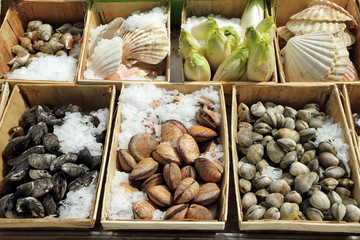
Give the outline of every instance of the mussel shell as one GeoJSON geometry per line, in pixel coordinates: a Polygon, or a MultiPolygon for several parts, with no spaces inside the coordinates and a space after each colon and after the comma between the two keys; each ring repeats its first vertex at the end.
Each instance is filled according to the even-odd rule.
{"type": "Polygon", "coordinates": [[[44,208],[46,215],[51,215],[56,214],[57,206],[56,202],[54,201],[53,196],[49,193],[43,198],[42,202],[41,202],[44,208]]]}
{"type": "Polygon", "coordinates": [[[43,218],[45,215],[45,210],[41,202],[34,197],[28,197],[24,198],[20,198],[17,200],[16,207],[17,212],[22,213],[30,213],[32,216],[33,217],[43,218]]]}
{"type": "Polygon", "coordinates": [[[84,173],[85,173],[85,169],[82,167],[76,164],[72,163],[66,163],[61,166],[61,170],[68,175],[73,178],[74,178],[78,177],[84,173]]]}
{"type": "Polygon", "coordinates": [[[15,204],[14,193],[10,193],[10,194],[5,195],[1,198],[0,199],[0,218],[5,218],[5,215],[6,211],[11,210],[14,206],[15,204]]]}
{"type": "Polygon", "coordinates": [[[75,163],[77,161],[78,157],[76,154],[70,153],[69,154],[65,154],[58,157],[52,161],[50,167],[50,171],[52,172],[60,170],[62,165],[66,163],[75,163]]]}
{"type": "Polygon", "coordinates": [[[33,153],[26,158],[28,159],[30,166],[31,166],[36,169],[43,170],[49,169],[52,163],[56,158],[56,155],[52,154],[41,154],[33,153]]]}
{"type": "Polygon", "coordinates": [[[19,196],[28,197],[28,196],[36,198],[44,195],[51,191],[54,185],[51,179],[45,179],[47,178],[43,179],[36,180],[19,185],[16,189],[15,196],[19,196]]]}
{"type": "Polygon", "coordinates": [[[66,178],[63,172],[59,172],[54,175],[52,180],[54,185],[52,192],[55,202],[59,202],[65,195],[65,193],[67,189],[67,183],[66,178]]]}
{"type": "Polygon", "coordinates": [[[51,133],[48,133],[44,135],[43,140],[43,144],[46,150],[50,152],[50,153],[59,154],[60,144],[60,143],[57,136],[55,134],[51,133]]]}
{"type": "Polygon", "coordinates": [[[44,178],[52,178],[52,175],[46,170],[40,170],[34,169],[30,169],[29,172],[29,176],[32,180],[36,180],[44,178]]]}
{"type": "Polygon", "coordinates": [[[31,140],[29,136],[19,136],[21,137],[17,137],[9,141],[7,145],[5,147],[2,153],[3,158],[6,159],[10,159],[22,153],[28,146],[31,140]]]}
{"type": "Polygon", "coordinates": [[[19,156],[8,160],[7,163],[8,165],[13,166],[14,166],[25,160],[30,154],[35,153],[41,154],[45,153],[45,149],[43,145],[38,145],[29,148],[20,155],[19,156]]]}
{"type": "Polygon", "coordinates": [[[77,190],[83,187],[87,187],[92,184],[96,184],[98,182],[99,172],[96,170],[94,170],[90,172],[85,172],[85,173],[68,184],[68,191],[77,190]]]}

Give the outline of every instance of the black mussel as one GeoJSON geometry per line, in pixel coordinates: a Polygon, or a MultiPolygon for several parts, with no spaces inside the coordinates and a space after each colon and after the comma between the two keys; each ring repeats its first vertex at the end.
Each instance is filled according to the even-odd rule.
{"type": "Polygon", "coordinates": [[[42,138],[43,140],[44,135],[48,133],[48,128],[45,122],[39,122],[39,123],[31,127],[28,132],[27,135],[30,136],[31,140],[31,143],[29,143],[33,146],[38,145],[42,143],[42,138]]]}
{"type": "Polygon", "coordinates": [[[66,163],[61,166],[61,170],[65,173],[71,177],[75,178],[80,176],[81,174],[85,173],[85,169],[80,166],[76,164],[72,163],[68,162],[70,163],[66,163]]]}
{"type": "Polygon", "coordinates": [[[22,153],[28,146],[30,142],[30,137],[28,136],[19,136],[21,137],[17,137],[9,141],[2,153],[3,158],[6,159],[10,159],[15,157],[22,153]]]}
{"type": "Polygon", "coordinates": [[[50,171],[52,172],[60,170],[62,165],[66,163],[75,163],[77,161],[78,157],[76,154],[68,153],[70,154],[65,154],[58,157],[54,160],[52,162],[50,166],[50,171]]]}
{"type": "Polygon", "coordinates": [[[32,180],[36,180],[46,178],[50,178],[51,180],[52,176],[47,170],[44,170],[32,169],[30,170],[29,171],[29,176],[32,180]]]}
{"type": "Polygon", "coordinates": [[[100,143],[104,143],[105,141],[106,134],[106,130],[103,131],[99,134],[95,136],[96,138],[96,142],[100,143]]]}
{"type": "Polygon", "coordinates": [[[12,170],[5,176],[6,181],[11,182],[17,182],[22,180],[26,178],[27,177],[30,166],[30,165],[26,158],[25,160],[18,164],[14,166],[12,170]]]}
{"type": "Polygon", "coordinates": [[[29,164],[34,168],[40,170],[44,170],[49,169],[53,161],[57,158],[55,154],[51,154],[45,153],[47,154],[40,154],[34,153],[28,156],[28,158],[29,164]]]}
{"type": "Polygon", "coordinates": [[[27,159],[28,156],[34,153],[42,154],[45,153],[45,149],[43,145],[36,145],[38,146],[34,146],[28,149],[20,155],[19,156],[8,160],[7,163],[8,165],[13,166],[14,166],[20,163],[26,159],[27,159]]]}
{"type": "Polygon", "coordinates": [[[30,216],[42,218],[45,216],[45,210],[41,202],[35,198],[33,197],[28,197],[24,198],[20,198],[17,200],[16,207],[16,211],[20,213],[29,213],[32,215],[30,216]]]}
{"type": "Polygon", "coordinates": [[[42,204],[45,210],[46,215],[51,215],[56,214],[57,205],[53,198],[54,197],[50,194],[48,194],[43,198],[42,203],[42,204]]]}
{"type": "Polygon", "coordinates": [[[54,186],[52,181],[53,180],[44,178],[45,179],[42,179],[36,180],[19,185],[16,189],[15,196],[17,197],[21,196],[28,197],[26,196],[36,197],[34,198],[40,197],[50,192],[54,186]]]}
{"type": "Polygon", "coordinates": [[[60,144],[58,138],[55,134],[51,133],[47,133],[49,134],[45,134],[43,138],[43,144],[46,150],[50,152],[55,154],[59,154],[60,144]]]}
{"type": "Polygon", "coordinates": [[[0,200],[0,218],[4,218],[5,216],[6,211],[13,209],[14,205],[14,195],[13,193],[3,196],[0,200]]]}
{"type": "Polygon", "coordinates": [[[53,186],[52,193],[53,197],[55,201],[55,202],[59,202],[64,196],[66,192],[67,187],[67,183],[66,178],[63,172],[57,172],[53,177],[52,179],[54,187],[53,186]]]}
{"type": "Polygon", "coordinates": [[[20,118],[19,121],[19,126],[21,126],[24,130],[24,132],[27,132],[29,128],[37,123],[36,116],[34,112],[30,112],[29,110],[26,110],[20,118]]]}
{"type": "Polygon", "coordinates": [[[12,127],[8,132],[8,133],[11,137],[11,139],[13,139],[17,137],[23,136],[25,135],[24,133],[24,129],[20,126],[14,126],[16,127],[12,127]]]}
{"type": "Polygon", "coordinates": [[[69,191],[77,190],[83,187],[87,187],[92,184],[97,183],[98,177],[98,171],[95,170],[84,174],[77,178],[69,184],[68,188],[68,192],[69,191]]]}
{"type": "Polygon", "coordinates": [[[353,115],[353,123],[354,121],[355,130],[358,136],[360,136],[360,123],[359,125],[360,121],[359,122],[360,118],[360,114],[356,113],[354,114],[353,115]]]}
{"type": "Polygon", "coordinates": [[[91,117],[89,121],[92,123],[95,128],[97,128],[100,123],[100,121],[98,117],[90,114],[91,117]]]}

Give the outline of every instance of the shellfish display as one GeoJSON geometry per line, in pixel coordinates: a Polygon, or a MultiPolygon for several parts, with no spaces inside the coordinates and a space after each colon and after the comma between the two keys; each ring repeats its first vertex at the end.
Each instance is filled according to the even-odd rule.
{"type": "Polygon", "coordinates": [[[312,1],[307,8],[291,16],[285,26],[279,27],[278,31],[278,35],[287,42],[281,53],[284,58],[284,70],[287,82],[318,81],[353,81],[358,80],[358,75],[350,59],[348,50],[355,41],[353,30],[358,24],[352,15],[343,8],[335,3],[325,0],[323,1],[312,1]]]}
{"type": "Polygon", "coordinates": [[[221,144],[219,144],[221,118],[218,92],[211,88],[204,88],[191,94],[182,94],[176,91],[169,91],[149,85],[131,85],[123,90],[119,100],[123,104],[121,132],[118,137],[119,141],[119,147],[117,160],[120,166],[119,171],[115,171],[115,175],[112,180],[107,209],[107,219],[177,220],[218,220],[219,202],[225,168],[224,155],[221,144]],[[144,102],[140,103],[128,96],[140,95],[145,96],[144,102]],[[137,134],[133,135],[136,128],[130,128],[134,123],[138,126],[137,134]],[[136,117],[129,113],[130,108],[138,113],[136,117]],[[183,112],[186,108],[191,110],[183,112]]]}
{"type": "Polygon", "coordinates": [[[71,104],[67,106],[56,106],[36,105],[31,108],[27,108],[19,120],[18,125],[9,130],[9,141],[2,152],[2,157],[11,170],[5,176],[0,183],[0,218],[40,218],[49,217],[72,218],[90,218],[91,211],[99,176],[99,172],[102,159],[102,149],[105,139],[108,109],[89,112],[83,112],[79,106],[71,104]],[[81,133],[82,130],[90,134],[81,133]],[[75,136],[80,134],[84,136],[75,136]]]}
{"type": "Polygon", "coordinates": [[[120,17],[116,18],[111,22],[105,25],[102,25],[91,31],[86,64],[87,68],[84,73],[84,79],[90,79],[127,80],[150,80],[155,79],[160,80],[164,78],[165,72],[165,59],[170,50],[170,42],[166,25],[167,21],[167,7],[157,7],[146,13],[134,13],[126,19],[120,17]]]}
{"type": "Polygon", "coordinates": [[[351,170],[348,164],[349,157],[348,150],[349,146],[345,142],[341,129],[329,119],[316,103],[307,104],[301,109],[297,110],[288,106],[278,105],[271,102],[259,102],[249,106],[240,102],[238,109],[238,132],[236,136],[237,149],[239,154],[239,160],[237,170],[239,177],[239,188],[241,197],[240,208],[244,216],[243,220],[260,220],[264,219],[281,220],[339,221],[358,222],[358,203],[354,198],[352,191],[354,183],[351,179],[351,170]]]}

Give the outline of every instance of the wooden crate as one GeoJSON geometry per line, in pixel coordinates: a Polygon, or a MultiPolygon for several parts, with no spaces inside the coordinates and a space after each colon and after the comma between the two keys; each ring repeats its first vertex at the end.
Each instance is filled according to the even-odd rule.
{"type": "Polygon", "coordinates": [[[340,123],[345,138],[345,142],[349,145],[349,165],[351,169],[352,179],[355,183],[353,190],[354,197],[359,203],[360,197],[359,166],[351,137],[345,117],[344,111],[342,107],[338,89],[335,84],[298,84],[297,83],[280,85],[271,84],[253,85],[234,85],[233,90],[232,118],[231,127],[231,139],[233,159],[233,169],[239,225],[240,231],[285,231],[304,232],[343,233],[360,233],[360,224],[358,223],[327,221],[320,222],[316,221],[304,221],[296,220],[292,221],[282,220],[263,220],[243,221],[243,216],[239,186],[238,163],[239,161],[235,138],[237,134],[238,119],[237,112],[238,105],[242,102],[250,106],[258,101],[269,101],[298,109],[302,108],[306,103],[318,103],[320,107],[325,113],[333,118],[335,123],[340,123]]]}
{"type": "MultiPolygon", "coordinates": [[[[203,16],[207,17],[209,14],[220,15],[227,18],[241,18],[247,3],[247,1],[231,0],[227,0],[225,4],[223,0],[186,0],[184,6],[182,14],[182,18],[181,22],[182,24],[186,23],[187,18],[192,16],[196,16],[198,17],[203,16]]],[[[233,82],[221,81],[215,83],[220,83],[223,85],[225,94],[231,93],[232,89],[232,85],[241,82],[247,81],[245,72],[240,81],[233,82]]],[[[277,83],[277,77],[276,62],[275,64],[275,70],[273,75],[269,81],[277,83]]],[[[183,68],[184,63],[184,59],[182,59],[182,76],[183,82],[191,82],[186,79],[183,68]]],[[[268,17],[268,12],[266,8],[263,15],[268,17]]],[[[275,46],[273,51],[276,51],[275,46]]]]}
{"type": "MultiPolygon", "coordinates": [[[[122,82],[140,82],[135,80],[98,80],[84,79],[84,72],[86,69],[86,60],[88,56],[88,48],[87,48],[92,29],[94,29],[102,24],[106,24],[118,17],[122,17],[125,19],[130,16],[133,12],[138,10],[142,12],[148,11],[156,7],[165,6],[167,7],[167,12],[168,16],[167,23],[167,27],[169,42],[170,40],[170,5],[169,0],[156,0],[152,1],[137,1],[131,2],[127,1],[113,2],[94,2],[90,12],[87,18],[86,30],[85,31],[84,48],[81,49],[80,58],[81,56],[80,64],[80,68],[78,78],[78,84],[114,84],[120,87],[122,82]]],[[[170,82],[170,50],[167,56],[164,61],[166,62],[165,77],[165,81],[170,82]]],[[[165,82],[163,81],[150,81],[153,82],[165,82]]]]}
{"type": "MultiPolygon", "coordinates": [[[[11,48],[19,43],[19,39],[26,30],[28,22],[39,19],[46,23],[48,23],[54,27],[59,27],[63,24],[69,22],[73,23],[78,22],[85,22],[86,11],[89,11],[89,2],[82,0],[75,1],[59,0],[17,0],[9,9],[6,14],[5,18],[0,30],[0,76],[8,73],[10,69],[7,64],[14,56],[11,52],[11,48]]],[[[44,84],[48,83],[69,84],[69,82],[60,82],[48,80],[39,80],[7,79],[10,84],[14,85],[18,83],[30,84],[39,83],[44,84]]],[[[79,64],[78,64],[73,82],[75,85],[79,69],[79,64]]]]}
{"type": "MultiPolygon", "coordinates": [[[[94,227],[97,216],[98,207],[102,190],[102,186],[107,160],[107,156],[110,140],[112,122],[115,100],[115,86],[80,86],[66,85],[44,84],[24,84],[22,85],[16,85],[13,90],[6,108],[2,119],[0,123],[0,152],[3,151],[9,140],[8,130],[12,127],[16,126],[21,116],[27,107],[31,107],[38,104],[48,104],[53,106],[73,104],[78,104],[84,110],[97,110],[101,108],[109,108],[108,124],[101,164],[99,172],[99,177],[91,212],[90,218],[86,219],[46,218],[20,219],[12,219],[0,218],[0,228],[90,228],[94,227]]],[[[10,170],[8,166],[0,155],[0,182],[10,170]]]]}
{"type": "MultiPolygon", "coordinates": [[[[356,42],[352,46],[353,49],[349,51],[350,53],[350,58],[359,73],[360,67],[360,60],[358,56],[360,55],[360,40],[359,36],[360,30],[360,16],[359,9],[357,5],[354,0],[328,0],[339,5],[348,11],[355,19],[359,25],[356,29],[352,30],[352,31],[356,38],[356,42]]],[[[296,1],[288,0],[279,0],[276,6],[276,13],[275,18],[277,27],[285,26],[290,17],[294,14],[308,7],[309,3],[313,0],[296,1]]],[[[279,43],[281,37],[277,36],[276,47],[276,53],[278,65],[279,77],[279,81],[282,83],[288,82],[292,82],[292,80],[286,78],[283,65],[281,60],[280,45],[284,45],[279,43]]]]}
{"type": "MultiPolygon", "coordinates": [[[[220,112],[222,117],[221,121],[220,134],[221,143],[223,147],[224,157],[223,155],[224,171],[221,187],[221,192],[219,200],[219,219],[211,221],[175,221],[167,220],[159,221],[121,220],[112,220],[107,218],[107,208],[112,181],[114,177],[115,171],[121,169],[120,165],[117,159],[118,139],[118,134],[120,133],[122,117],[121,114],[121,104],[118,106],[112,141],[109,156],[109,162],[107,170],[107,176],[105,186],[104,199],[102,208],[101,221],[102,227],[105,229],[156,229],[179,230],[223,230],[227,219],[229,182],[229,167],[228,136],[226,113],[223,90],[221,84],[156,84],[156,86],[169,90],[177,90],[182,93],[187,94],[191,93],[205,87],[214,86],[214,89],[219,91],[220,101],[221,106],[220,112]]],[[[131,84],[123,84],[122,90],[130,85],[131,84]]]]}
{"type": "Polygon", "coordinates": [[[3,83],[1,87],[0,104],[0,119],[2,118],[5,108],[9,98],[10,92],[9,84],[7,83],[3,83]]]}

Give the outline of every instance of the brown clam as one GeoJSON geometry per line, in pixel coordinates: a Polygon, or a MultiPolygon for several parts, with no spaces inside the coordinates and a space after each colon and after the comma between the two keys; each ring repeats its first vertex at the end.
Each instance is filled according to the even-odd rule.
{"type": "Polygon", "coordinates": [[[167,185],[171,191],[174,191],[180,183],[181,181],[181,171],[178,165],[174,163],[170,163],[170,164],[165,165],[163,169],[163,176],[165,181],[167,185]]]}
{"type": "Polygon", "coordinates": [[[200,124],[204,126],[212,129],[217,130],[220,124],[217,120],[215,116],[215,114],[212,110],[205,108],[200,108],[200,109],[196,114],[196,119],[199,123],[200,124]]]}
{"type": "Polygon", "coordinates": [[[243,178],[242,177],[239,181],[239,184],[240,192],[244,194],[250,191],[251,191],[252,186],[251,182],[243,178]]]}
{"type": "Polygon", "coordinates": [[[139,180],[147,178],[154,174],[157,170],[159,164],[153,158],[149,157],[147,158],[145,158],[142,160],[134,167],[129,176],[129,179],[139,180]]]}
{"type": "Polygon", "coordinates": [[[188,164],[192,164],[196,158],[198,158],[200,155],[200,151],[198,146],[195,140],[192,136],[188,134],[184,134],[182,137],[178,138],[177,147],[178,152],[180,156],[183,160],[185,162],[188,164]]]}
{"type": "Polygon", "coordinates": [[[220,195],[221,190],[216,183],[207,183],[205,184],[204,184],[199,187],[199,191],[197,195],[192,201],[194,203],[200,204],[203,205],[209,205],[217,201],[217,200],[220,195]]]}
{"type": "Polygon", "coordinates": [[[281,206],[280,211],[280,215],[281,215],[280,219],[285,220],[292,220],[296,219],[299,213],[299,208],[298,204],[294,203],[290,203],[286,202],[281,206]]]}
{"type": "Polygon", "coordinates": [[[244,194],[241,200],[241,203],[242,207],[246,210],[250,208],[252,206],[257,204],[258,203],[256,195],[252,192],[247,192],[249,193],[244,194]]]}
{"type": "Polygon", "coordinates": [[[334,145],[329,142],[320,142],[318,146],[320,154],[322,152],[327,152],[331,153],[336,156],[336,151],[334,145]]]}
{"type": "Polygon", "coordinates": [[[278,209],[279,208],[274,207],[270,207],[272,208],[267,209],[264,215],[264,219],[270,219],[279,220],[280,218],[280,213],[278,209]]]}
{"type": "Polygon", "coordinates": [[[292,119],[296,119],[297,110],[296,110],[293,108],[286,106],[285,105],[284,111],[283,113],[284,117],[288,117],[292,119]]]}
{"type": "Polygon", "coordinates": [[[180,205],[175,205],[167,209],[164,218],[164,220],[180,220],[184,219],[188,210],[189,206],[188,204],[178,204],[180,205]]]}
{"type": "Polygon", "coordinates": [[[350,205],[346,205],[346,213],[344,217],[344,220],[350,222],[359,222],[360,220],[360,209],[357,207],[353,205],[349,204],[350,205]]]}
{"type": "Polygon", "coordinates": [[[321,152],[318,157],[321,164],[324,168],[327,168],[331,166],[338,166],[339,164],[339,160],[336,156],[331,153],[327,152],[321,152]]]}
{"type": "Polygon", "coordinates": [[[255,144],[251,146],[250,146],[246,154],[246,155],[248,162],[255,165],[256,164],[262,159],[264,152],[264,148],[262,144],[255,144]]]}
{"type": "Polygon", "coordinates": [[[252,129],[251,129],[247,127],[241,127],[243,128],[239,128],[239,130],[237,134],[237,143],[238,143],[240,148],[247,148],[251,146],[253,142],[253,136],[252,129]]]}
{"type": "Polygon", "coordinates": [[[188,202],[195,198],[198,195],[199,191],[199,185],[197,181],[195,179],[191,178],[184,178],[186,179],[182,180],[176,189],[174,195],[174,203],[179,204],[188,202]]]}
{"type": "Polygon", "coordinates": [[[264,216],[266,209],[265,207],[258,205],[253,205],[247,210],[245,215],[244,220],[259,220],[264,216]]]}
{"type": "Polygon", "coordinates": [[[161,144],[157,145],[152,153],[153,158],[158,162],[161,164],[165,165],[170,163],[174,163],[178,165],[182,164],[181,163],[181,160],[176,150],[172,147],[166,144],[161,144]]]}
{"type": "Polygon", "coordinates": [[[149,188],[156,185],[160,185],[164,184],[164,178],[162,173],[156,173],[148,178],[143,182],[141,186],[141,190],[144,192],[146,192],[148,188],[149,188]]]}
{"type": "Polygon", "coordinates": [[[180,137],[187,133],[187,131],[184,125],[180,122],[176,120],[167,120],[169,121],[165,121],[161,126],[161,141],[164,142],[176,143],[179,137],[180,137]]]}
{"type": "Polygon", "coordinates": [[[265,201],[266,197],[270,194],[266,189],[261,189],[257,191],[256,190],[255,194],[257,198],[261,201],[265,201]]]}
{"type": "Polygon", "coordinates": [[[297,131],[285,128],[281,128],[280,130],[279,128],[278,134],[280,138],[289,138],[293,140],[297,143],[299,143],[300,140],[300,136],[298,132],[297,131]]]}
{"type": "Polygon", "coordinates": [[[334,203],[331,208],[332,215],[334,216],[337,221],[341,221],[344,217],[346,213],[346,208],[344,204],[340,203],[334,203]]]}
{"type": "Polygon", "coordinates": [[[132,170],[135,166],[137,163],[136,161],[126,149],[122,149],[118,151],[118,159],[121,167],[124,171],[128,173],[132,171],[132,170]]]}
{"type": "Polygon", "coordinates": [[[159,143],[156,140],[152,135],[145,133],[141,133],[134,136],[130,139],[128,147],[129,151],[138,163],[139,162],[143,159],[150,156],[152,152],[159,143]]]}
{"type": "Polygon", "coordinates": [[[343,187],[336,187],[335,190],[339,195],[342,199],[349,198],[351,194],[351,191],[350,190],[343,187]]]}
{"type": "Polygon", "coordinates": [[[194,167],[190,165],[188,165],[181,168],[181,180],[182,180],[189,177],[195,179],[196,179],[196,171],[194,167]]]}
{"type": "Polygon", "coordinates": [[[280,194],[285,195],[291,191],[291,189],[290,187],[285,180],[279,179],[281,180],[276,180],[274,181],[270,184],[269,189],[271,193],[282,193],[280,194]]]}
{"type": "Polygon", "coordinates": [[[205,142],[217,137],[217,133],[213,130],[209,128],[202,126],[198,125],[196,126],[192,126],[189,130],[189,134],[198,142],[205,142]]]}
{"type": "Polygon", "coordinates": [[[238,115],[239,121],[248,121],[252,120],[250,118],[250,111],[247,105],[243,103],[240,103],[238,107],[238,115]]]}
{"type": "Polygon", "coordinates": [[[300,194],[296,191],[292,191],[287,194],[286,193],[285,200],[286,202],[295,203],[297,203],[299,206],[302,202],[302,198],[300,194]]]}
{"type": "Polygon", "coordinates": [[[195,168],[197,171],[197,173],[204,181],[209,182],[214,182],[216,183],[221,181],[222,175],[224,171],[223,167],[218,163],[216,161],[212,161],[208,159],[204,158],[199,158],[195,160],[195,168]]]}
{"type": "Polygon", "coordinates": [[[326,194],[324,192],[317,190],[315,190],[311,196],[310,199],[310,204],[314,207],[322,211],[324,211],[330,208],[331,204],[330,205],[330,201],[326,194]]]}
{"type": "Polygon", "coordinates": [[[203,206],[196,204],[192,204],[189,208],[186,214],[186,217],[190,219],[203,220],[213,220],[214,218],[214,216],[212,212],[207,208],[203,206]]]}
{"type": "Polygon", "coordinates": [[[346,178],[341,178],[343,179],[338,179],[338,186],[350,189],[354,186],[354,182],[350,179],[346,178]]]}
{"type": "Polygon", "coordinates": [[[173,204],[173,198],[170,191],[166,186],[162,185],[156,185],[147,189],[147,194],[151,201],[155,203],[157,205],[161,207],[167,207],[173,204]]]}
{"type": "Polygon", "coordinates": [[[323,221],[324,217],[323,213],[319,210],[315,208],[311,207],[309,207],[305,209],[305,213],[308,219],[310,220],[319,221],[323,221]]]}
{"type": "Polygon", "coordinates": [[[135,219],[151,220],[154,212],[156,210],[154,206],[148,201],[144,200],[140,200],[138,201],[137,201],[132,204],[134,216],[135,219]]]}
{"type": "Polygon", "coordinates": [[[282,194],[278,193],[272,193],[265,199],[265,203],[268,208],[274,207],[278,208],[282,207],[281,206],[284,202],[284,196],[282,194]]]}

